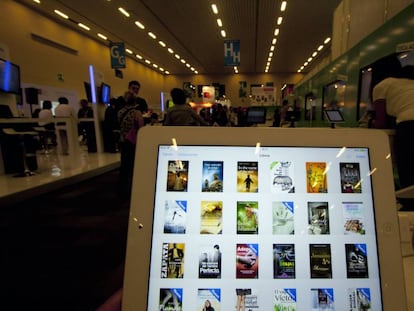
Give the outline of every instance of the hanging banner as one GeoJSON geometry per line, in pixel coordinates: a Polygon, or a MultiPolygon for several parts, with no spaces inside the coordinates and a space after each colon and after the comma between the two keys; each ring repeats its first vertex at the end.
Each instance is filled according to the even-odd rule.
{"type": "Polygon", "coordinates": [[[224,65],[227,66],[239,66],[240,64],[240,40],[225,40],[224,43],[224,65]]]}
{"type": "Polygon", "coordinates": [[[123,42],[118,42],[120,43],[111,43],[110,46],[110,51],[111,67],[112,69],[121,68],[126,68],[125,47],[123,42]]]}

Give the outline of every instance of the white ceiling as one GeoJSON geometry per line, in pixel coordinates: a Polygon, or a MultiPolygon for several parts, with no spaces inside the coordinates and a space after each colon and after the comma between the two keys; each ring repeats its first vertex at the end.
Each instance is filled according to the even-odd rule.
{"type": "MultiPolygon", "coordinates": [[[[283,16],[283,21],[277,41],[269,72],[280,73],[289,73],[296,72],[326,38],[332,35],[333,12],[341,0],[287,0],[287,11],[280,13],[281,0],[111,0],[41,0],[40,6],[31,0],[18,0],[50,17],[56,19],[80,31],[75,22],[81,22],[90,27],[89,34],[96,38],[96,33],[101,32],[114,42],[124,42],[126,47],[167,70],[172,74],[191,74],[192,71],[159,45],[157,41],[162,40],[201,74],[219,74],[234,73],[233,67],[224,67],[224,46],[216,18],[211,9],[211,3],[216,3],[228,39],[240,40],[240,59],[239,73],[264,73],[277,18],[283,16]],[[70,21],[64,20],[53,13],[53,9],[58,9],[70,17],[70,21]],[[132,15],[128,18],[118,11],[118,7],[123,7],[132,15]],[[141,30],[134,23],[137,19],[147,27],[145,31],[141,30]],[[151,39],[147,34],[148,29],[157,36],[157,40],[151,39]]],[[[309,65],[303,72],[307,72],[313,66],[309,65]]],[[[321,52],[329,53],[329,47],[321,52]]]]}

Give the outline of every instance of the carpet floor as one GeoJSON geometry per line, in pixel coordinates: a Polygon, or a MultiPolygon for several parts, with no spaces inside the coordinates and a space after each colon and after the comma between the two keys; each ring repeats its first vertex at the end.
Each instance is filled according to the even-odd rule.
{"type": "Polygon", "coordinates": [[[72,310],[87,311],[94,310],[118,289],[122,286],[130,199],[117,195],[118,171],[116,170],[90,179],[8,207],[0,210],[0,310],[57,310],[61,311],[72,310]]]}

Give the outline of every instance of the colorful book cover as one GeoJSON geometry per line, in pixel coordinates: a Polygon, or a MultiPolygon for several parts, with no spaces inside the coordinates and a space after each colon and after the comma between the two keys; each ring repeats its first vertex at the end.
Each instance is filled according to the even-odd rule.
{"type": "Polygon", "coordinates": [[[201,201],[201,211],[200,230],[200,234],[222,234],[222,217],[223,201],[201,201]]]}
{"type": "Polygon", "coordinates": [[[310,252],[310,266],[311,278],[332,278],[331,252],[330,244],[309,244],[310,252]]]}
{"type": "Polygon", "coordinates": [[[160,296],[159,300],[160,304],[158,310],[169,311],[182,311],[182,305],[183,289],[181,288],[161,288],[160,291],[160,296]]]}
{"type": "Polygon", "coordinates": [[[259,187],[258,186],[258,162],[238,162],[237,167],[237,192],[258,192],[259,187]]]}
{"type": "Polygon", "coordinates": [[[258,244],[236,244],[236,278],[248,278],[253,279],[258,278],[259,257],[259,253],[258,244]]]}
{"type": "Polygon", "coordinates": [[[340,170],[341,188],[341,192],[344,193],[361,193],[361,181],[360,168],[359,163],[346,163],[342,162],[340,163],[339,164],[340,170]]]}
{"type": "Polygon", "coordinates": [[[171,191],[186,192],[188,184],[188,173],[189,161],[171,160],[168,163],[167,189],[167,191],[171,191]]]}
{"type": "Polygon", "coordinates": [[[258,201],[237,201],[237,234],[258,234],[258,201]]]}
{"type": "Polygon", "coordinates": [[[274,161],[270,163],[271,192],[276,193],[295,193],[295,187],[293,173],[293,162],[289,161],[274,161]]]}
{"type": "Polygon", "coordinates": [[[273,244],[273,258],[274,268],[273,277],[276,279],[295,279],[295,244],[273,244]]]}
{"type": "Polygon", "coordinates": [[[223,161],[203,161],[202,176],[202,192],[223,192],[223,161]]]}
{"type": "Polygon", "coordinates": [[[348,235],[349,234],[357,234],[364,235],[365,233],[364,215],[363,204],[362,202],[342,202],[343,212],[344,230],[344,234],[348,235]]]}
{"type": "Polygon", "coordinates": [[[186,231],[186,223],[187,205],[187,201],[183,200],[166,200],[165,204],[164,223],[164,233],[169,233],[184,234],[186,231]]]}
{"type": "Polygon", "coordinates": [[[345,244],[346,263],[347,273],[347,278],[368,278],[368,274],[367,249],[366,244],[345,244]]]}
{"type": "Polygon", "coordinates": [[[199,269],[199,278],[221,278],[221,268],[222,270],[221,261],[221,252],[220,247],[217,243],[213,245],[206,246],[200,248],[199,269]]]}
{"type": "Polygon", "coordinates": [[[327,166],[326,162],[306,162],[307,190],[308,193],[328,193],[328,185],[326,172],[327,166]]]}
{"type": "Polygon", "coordinates": [[[330,234],[330,226],[329,213],[328,202],[308,202],[308,233],[312,235],[326,234],[330,234]]]}
{"type": "Polygon", "coordinates": [[[334,290],[331,288],[313,288],[312,290],[311,288],[312,306],[312,311],[334,311],[334,290]]]}
{"type": "Polygon", "coordinates": [[[289,201],[280,201],[278,202],[272,202],[272,230],[273,234],[288,235],[294,235],[294,203],[289,201]]]}
{"type": "Polygon", "coordinates": [[[161,278],[183,278],[184,272],[184,266],[185,244],[183,243],[163,243],[162,249],[161,270],[161,278]]]}
{"type": "Polygon", "coordinates": [[[236,288],[236,310],[249,310],[253,311],[256,310],[260,310],[259,305],[259,297],[258,292],[256,289],[248,288],[236,288]]]}
{"type": "Polygon", "coordinates": [[[274,293],[273,302],[273,310],[276,311],[296,311],[297,309],[297,302],[296,289],[292,288],[277,288],[279,289],[275,289],[274,293]]]}
{"type": "Polygon", "coordinates": [[[197,293],[198,303],[197,311],[220,311],[221,309],[221,290],[218,288],[200,288],[202,289],[198,289],[197,293]]]}
{"type": "Polygon", "coordinates": [[[348,298],[347,300],[349,303],[347,310],[352,311],[368,311],[372,310],[371,307],[371,300],[370,289],[368,288],[351,288],[349,289],[348,290],[348,298]]]}

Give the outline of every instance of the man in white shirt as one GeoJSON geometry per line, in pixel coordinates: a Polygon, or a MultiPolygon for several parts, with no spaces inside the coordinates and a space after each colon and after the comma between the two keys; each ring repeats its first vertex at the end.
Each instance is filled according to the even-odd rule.
{"type": "MultiPolygon", "coordinates": [[[[61,97],[57,100],[59,101],[59,105],[55,108],[55,117],[69,117],[73,118],[76,122],[77,125],[78,121],[77,115],[73,107],[70,106],[69,103],[68,99],[65,97],[61,97]]],[[[56,125],[56,129],[58,130],[60,141],[61,147],[60,149],[62,154],[67,155],[69,154],[68,149],[68,136],[67,131],[66,122],[57,122],[56,125]]],[[[67,121],[70,122],[70,120],[67,121]]]]}
{"type": "Polygon", "coordinates": [[[409,65],[402,68],[393,76],[386,78],[373,87],[373,100],[375,112],[374,128],[389,128],[387,122],[389,117],[394,117],[396,124],[395,128],[394,145],[396,163],[399,179],[400,187],[403,188],[414,185],[414,151],[412,147],[412,136],[414,132],[414,66],[409,65]]]}

